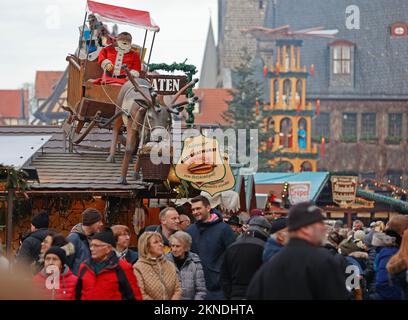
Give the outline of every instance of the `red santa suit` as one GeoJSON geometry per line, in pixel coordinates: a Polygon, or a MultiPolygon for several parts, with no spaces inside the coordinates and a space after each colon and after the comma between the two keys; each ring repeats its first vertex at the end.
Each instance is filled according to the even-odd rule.
{"type": "Polygon", "coordinates": [[[127,80],[125,71],[121,68],[125,63],[129,70],[134,70],[140,73],[141,69],[141,64],[139,56],[137,53],[131,50],[124,50],[118,47],[109,46],[102,49],[99,54],[98,62],[104,71],[102,78],[95,80],[94,84],[124,84],[127,80]],[[115,68],[111,71],[107,71],[106,68],[108,64],[112,64],[115,68]]]}

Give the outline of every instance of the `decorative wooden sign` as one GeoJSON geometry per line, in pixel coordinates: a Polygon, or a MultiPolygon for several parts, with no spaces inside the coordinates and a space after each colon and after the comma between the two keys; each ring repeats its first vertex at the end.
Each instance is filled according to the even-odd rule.
{"type": "Polygon", "coordinates": [[[186,85],[188,81],[186,76],[168,75],[153,75],[149,74],[145,76],[151,82],[153,87],[157,92],[158,94],[163,95],[173,95],[177,93],[180,89],[186,85]]]}
{"type": "Polygon", "coordinates": [[[354,176],[331,176],[332,188],[332,194],[333,202],[337,204],[342,208],[346,208],[352,205],[355,201],[358,181],[358,177],[354,176]]]}
{"type": "Polygon", "coordinates": [[[202,135],[191,138],[185,140],[182,152],[175,169],[175,172],[178,178],[191,182],[195,188],[201,189],[206,184],[222,180],[226,174],[226,170],[223,159],[220,153],[218,141],[214,138],[209,138],[202,135]]]}

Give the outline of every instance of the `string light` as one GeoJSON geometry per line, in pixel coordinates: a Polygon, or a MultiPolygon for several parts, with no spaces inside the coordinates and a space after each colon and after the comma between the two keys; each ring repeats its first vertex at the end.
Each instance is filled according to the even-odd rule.
{"type": "MultiPolygon", "coordinates": [[[[404,188],[403,188],[390,184],[390,180],[388,178],[388,183],[383,183],[374,179],[366,179],[361,182],[360,186],[363,187],[364,185],[368,186],[368,184],[375,184],[373,185],[377,188],[381,188],[383,190],[387,190],[391,192],[391,196],[395,198],[395,199],[399,199],[404,193],[405,196],[408,192],[408,190],[404,188]]],[[[401,175],[400,180],[402,180],[402,176],[401,175]]]]}

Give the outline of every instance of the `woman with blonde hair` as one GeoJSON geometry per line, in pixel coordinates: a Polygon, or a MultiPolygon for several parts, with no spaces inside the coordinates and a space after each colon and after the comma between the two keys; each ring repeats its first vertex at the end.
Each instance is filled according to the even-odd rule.
{"type": "Polygon", "coordinates": [[[139,259],[134,265],[134,272],[137,278],[139,286],[142,292],[143,300],[180,300],[182,291],[174,264],[166,259],[164,255],[164,250],[163,239],[160,233],[147,231],[140,236],[138,243],[139,259]]]}

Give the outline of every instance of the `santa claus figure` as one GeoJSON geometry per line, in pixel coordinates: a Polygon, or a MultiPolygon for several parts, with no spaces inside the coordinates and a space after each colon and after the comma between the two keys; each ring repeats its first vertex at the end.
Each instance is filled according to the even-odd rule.
{"type": "Polygon", "coordinates": [[[115,44],[104,48],[99,52],[98,62],[104,71],[102,78],[95,81],[96,84],[123,84],[128,80],[125,72],[121,67],[126,64],[134,77],[138,77],[141,70],[141,64],[139,56],[136,52],[131,50],[131,46],[132,38],[130,34],[126,32],[121,32],[118,36],[115,44]]]}

